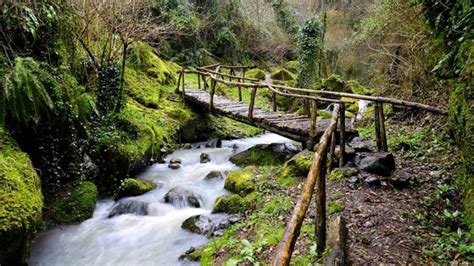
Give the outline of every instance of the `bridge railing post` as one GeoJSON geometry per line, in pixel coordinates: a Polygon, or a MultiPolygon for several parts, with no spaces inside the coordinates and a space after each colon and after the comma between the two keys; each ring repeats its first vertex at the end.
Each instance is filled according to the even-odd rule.
{"type": "Polygon", "coordinates": [[[181,74],[182,78],[182,82],[181,86],[182,84],[182,91],[184,96],[185,92],[185,71],[183,67],[182,72],[182,76],[181,74]]]}
{"type": "Polygon", "coordinates": [[[315,227],[315,235],[317,247],[317,251],[318,257],[322,256],[325,248],[326,238],[326,189],[327,153],[327,149],[321,154],[322,158],[322,161],[320,169],[319,177],[316,181],[316,204],[315,227]]]}
{"type": "Polygon", "coordinates": [[[253,113],[255,101],[257,91],[257,87],[255,86],[256,87],[252,87],[251,96],[249,106],[248,114],[248,118],[250,122],[253,122],[253,113]]]}
{"type": "Polygon", "coordinates": [[[382,145],[381,133],[380,122],[379,123],[380,117],[380,106],[377,101],[374,104],[374,119],[375,127],[376,139],[376,143],[378,151],[382,151],[383,150],[382,145]]]}
{"type": "Polygon", "coordinates": [[[213,79],[211,79],[211,85],[210,98],[209,109],[212,113],[214,106],[214,97],[216,85],[216,81],[213,79]]]}
{"type": "Polygon", "coordinates": [[[272,92],[272,108],[273,112],[276,112],[277,110],[276,93],[276,92],[272,92]]]}
{"type": "Polygon", "coordinates": [[[197,73],[198,83],[198,89],[201,90],[201,74],[199,73],[197,73]]]}
{"type": "Polygon", "coordinates": [[[175,90],[175,93],[179,93],[179,90],[182,78],[183,73],[181,70],[179,73],[177,84],[177,86],[175,90]]]}
{"type": "Polygon", "coordinates": [[[381,102],[377,102],[378,110],[378,117],[377,121],[379,124],[380,131],[380,135],[381,151],[387,152],[388,150],[386,133],[385,126],[385,120],[383,107],[383,103],[381,102]]]}
{"type": "Polygon", "coordinates": [[[342,103],[340,105],[340,113],[339,117],[340,121],[340,129],[339,127],[340,133],[340,152],[339,167],[341,168],[344,166],[345,150],[345,105],[346,104],[342,103]]]}
{"type": "Polygon", "coordinates": [[[312,138],[316,137],[317,133],[317,101],[315,100],[311,100],[310,117],[311,126],[310,131],[310,135],[312,138]]]}

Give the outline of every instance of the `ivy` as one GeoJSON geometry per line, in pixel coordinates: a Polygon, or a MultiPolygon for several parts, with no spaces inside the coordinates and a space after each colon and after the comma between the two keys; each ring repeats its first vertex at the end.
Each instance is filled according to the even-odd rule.
{"type": "Polygon", "coordinates": [[[314,84],[315,80],[319,78],[319,64],[321,56],[322,44],[322,29],[320,21],[318,17],[310,17],[304,24],[298,33],[297,37],[298,59],[301,67],[297,82],[297,86],[307,88],[311,88],[314,84]]]}

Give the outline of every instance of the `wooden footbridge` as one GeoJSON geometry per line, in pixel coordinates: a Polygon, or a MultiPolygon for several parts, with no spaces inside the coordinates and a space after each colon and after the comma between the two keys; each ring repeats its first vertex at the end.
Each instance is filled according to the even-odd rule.
{"type": "Polygon", "coordinates": [[[242,66],[229,66],[216,64],[211,66],[199,67],[193,70],[183,68],[180,73],[176,92],[181,94],[186,101],[207,108],[212,112],[223,115],[242,122],[253,125],[304,143],[311,140],[318,144],[315,148],[315,155],[305,183],[303,191],[294,209],[272,261],[272,265],[289,265],[294,246],[299,235],[301,226],[316,188],[316,208],[315,229],[317,249],[319,256],[324,251],[326,244],[326,203],[325,178],[327,170],[331,170],[334,161],[338,159],[339,168],[344,166],[346,133],[354,131],[345,117],[346,104],[353,103],[340,100],[342,97],[355,100],[366,100],[374,103],[374,116],[377,146],[379,151],[388,151],[383,105],[388,104],[419,109],[441,115],[448,115],[445,110],[423,104],[390,98],[369,96],[354,94],[275,85],[264,81],[245,77],[245,71],[250,67],[242,66]],[[294,99],[298,99],[303,102],[307,115],[300,115],[277,112],[277,95],[294,99]],[[271,94],[272,110],[268,111],[255,106],[256,99],[258,90],[269,90],[271,94]],[[238,89],[239,100],[235,101],[216,95],[216,89],[218,85],[238,89]],[[318,106],[322,104],[333,104],[332,115],[330,119],[318,119],[318,106]],[[186,88],[185,79],[185,73],[197,75],[198,83],[197,88],[186,88]],[[242,101],[242,89],[250,89],[250,100],[248,104],[242,101]],[[336,141],[340,148],[339,158],[335,158],[335,151],[336,141]],[[222,73],[223,68],[228,73],[222,73]]]}

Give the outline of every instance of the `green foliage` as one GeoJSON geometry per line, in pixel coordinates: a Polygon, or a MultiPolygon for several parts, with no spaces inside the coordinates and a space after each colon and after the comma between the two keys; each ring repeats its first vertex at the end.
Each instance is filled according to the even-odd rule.
{"type": "Polygon", "coordinates": [[[284,68],[278,68],[271,73],[271,78],[275,80],[280,80],[284,81],[295,80],[297,79],[297,76],[286,69],[284,68]]]}
{"type": "MultiPolygon", "coordinates": [[[[284,30],[290,37],[294,38],[297,34],[299,30],[298,22],[297,22],[295,13],[291,6],[284,1],[274,1],[273,5],[272,3],[273,10],[275,14],[277,22],[280,28],[284,30]]],[[[271,0],[266,0],[271,3],[271,0]]]]}
{"type": "Polygon", "coordinates": [[[262,215],[266,215],[274,217],[277,217],[282,214],[291,210],[293,206],[291,200],[288,198],[281,196],[275,196],[267,203],[265,205],[262,209],[262,215]]]}
{"type": "Polygon", "coordinates": [[[113,198],[117,200],[121,198],[126,197],[138,196],[150,191],[156,188],[156,184],[150,181],[134,179],[135,178],[127,178],[122,181],[122,182],[118,189],[113,198]]]}
{"type": "Polygon", "coordinates": [[[330,201],[328,205],[328,211],[327,209],[328,215],[332,215],[344,211],[345,207],[345,204],[339,201],[330,201]]]}
{"type": "Polygon", "coordinates": [[[264,80],[266,76],[266,74],[263,70],[256,68],[246,71],[245,76],[245,77],[257,79],[262,80],[264,80]]]}
{"type": "Polygon", "coordinates": [[[295,74],[299,73],[301,68],[299,62],[297,61],[290,61],[286,62],[284,67],[287,69],[291,72],[295,74]]]}
{"type": "Polygon", "coordinates": [[[75,187],[74,187],[71,193],[63,198],[58,200],[55,204],[53,204],[52,210],[51,217],[54,221],[60,224],[64,224],[75,223],[91,218],[96,204],[98,194],[96,186],[91,182],[85,181],[80,183],[75,187]]]}
{"type": "Polygon", "coordinates": [[[262,129],[245,124],[226,117],[214,116],[210,116],[210,125],[214,132],[210,136],[215,137],[226,139],[233,139],[251,137],[259,134],[263,132],[262,129]]]}
{"type": "Polygon", "coordinates": [[[0,230],[0,244],[3,248],[0,252],[0,263],[25,263],[29,253],[29,242],[32,235],[40,221],[42,216],[43,198],[41,192],[40,179],[33,167],[30,159],[26,153],[22,152],[16,143],[2,127],[0,127],[0,230]]]}
{"type": "Polygon", "coordinates": [[[232,192],[241,195],[239,196],[244,196],[252,192],[256,189],[253,179],[254,180],[253,167],[248,167],[238,171],[230,172],[226,178],[224,188],[232,192]]]}
{"type": "Polygon", "coordinates": [[[98,75],[98,86],[96,90],[98,108],[101,114],[105,116],[119,111],[123,108],[125,98],[121,89],[120,77],[120,73],[118,65],[114,63],[109,64],[100,67],[98,75]]]}
{"type": "Polygon", "coordinates": [[[299,31],[297,37],[298,59],[301,69],[298,76],[297,86],[304,88],[311,88],[319,77],[319,65],[321,58],[321,52],[323,44],[321,24],[317,17],[311,17],[306,21],[299,31]]]}

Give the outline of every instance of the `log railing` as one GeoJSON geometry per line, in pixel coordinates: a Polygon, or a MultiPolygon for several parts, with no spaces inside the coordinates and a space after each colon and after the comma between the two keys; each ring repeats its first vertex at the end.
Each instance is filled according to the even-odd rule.
{"type": "Polygon", "coordinates": [[[239,66],[228,66],[216,64],[204,67],[199,67],[194,70],[184,68],[180,71],[176,91],[185,94],[185,74],[196,74],[198,78],[198,88],[205,90],[209,89],[208,79],[211,83],[209,109],[213,111],[213,102],[217,83],[229,86],[236,86],[239,92],[239,101],[242,101],[242,88],[251,89],[248,111],[248,120],[252,122],[254,108],[258,89],[267,89],[271,91],[272,110],[277,112],[276,95],[305,100],[311,102],[309,115],[311,123],[310,137],[316,137],[317,107],[320,102],[330,103],[334,105],[330,123],[319,140],[310,170],[308,174],[302,194],[294,209],[272,261],[272,265],[289,265],[294,246],[298,237],[316,185],[316,207],[315,230],[318,255],[322,253],[325,247],[326,233],[326,171],[332,169],[335,156],[336,134],[339,123],[339,144],[340,148],[339,167],[344,167],[345,147],[345,105],[351,103],[340,100],[342,97],[359,100],[366,100],[374,102],[374,114],[377,148],[381,151],[388,151],[383,105],[387,104],[415,108],[442,115],[448,115],[445,110],[419,103],[383,97],[378,97],[348,93],[298,88],[272,84],[256,79],[245,77],[245,71],[251,67],[239,66]],[[221,68],[229,70],[229,74],[219,72],[221,68]],[[325,98],[321,96],[336,97],[340,99],[325,98]],[[235,73],[240,72],[240,76],[235,73]]]}

